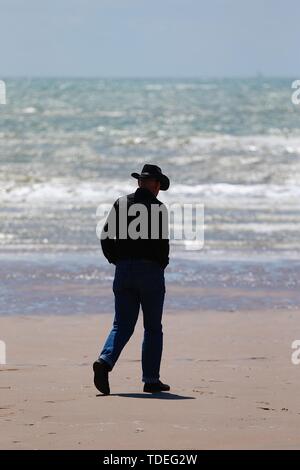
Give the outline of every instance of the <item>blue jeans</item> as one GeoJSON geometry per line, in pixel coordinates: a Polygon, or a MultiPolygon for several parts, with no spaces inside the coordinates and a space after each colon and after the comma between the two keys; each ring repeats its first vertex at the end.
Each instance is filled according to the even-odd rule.
{"type": "Polygon", "coordinates": [[[162,316],[165,293],[165,285],[164,270],[158,263],[146,260],[130,259],[117,261],[113,286],[113,290],[115,298],[115,315],[113,323],[113,327],[107,338],[99,357],[108,363],[111,371],[114,366],[127,342],[133,334],[141,305],[143,313],[144,337],[142,347],[142,381],[149,383],[158,382],[160,375],[159,373],[163,346],[162,316]]]}

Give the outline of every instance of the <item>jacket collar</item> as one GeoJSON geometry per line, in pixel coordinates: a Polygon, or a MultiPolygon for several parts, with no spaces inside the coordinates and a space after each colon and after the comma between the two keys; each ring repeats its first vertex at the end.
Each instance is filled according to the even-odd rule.
{"type": "Polygon", "coordinates": [[[135,192],[135,198],[139,200],[145,200],[143,199],[151,200],[154,202],[158,202],[158,200],[154,194],[149,190],[146,188],[141,188],[139,186],[135,192]]]}

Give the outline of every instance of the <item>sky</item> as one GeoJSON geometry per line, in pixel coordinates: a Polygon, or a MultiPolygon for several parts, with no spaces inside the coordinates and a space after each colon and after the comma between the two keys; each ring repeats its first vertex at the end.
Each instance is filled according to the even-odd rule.
{"type": "Polygon", "coordinates": [[[298,54],[300,31],[299,24],[300,0],[83,0],[0,0],[0,78],[19,76],[24,77],[159,77],[235,77],[263,75],[300,78],[298,54]]]}

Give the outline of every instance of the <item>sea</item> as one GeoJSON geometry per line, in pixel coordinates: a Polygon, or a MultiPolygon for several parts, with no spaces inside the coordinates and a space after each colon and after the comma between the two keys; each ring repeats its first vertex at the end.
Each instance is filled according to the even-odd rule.
{"type": "Polygon", "coordinates": [[[0,315],[92,314],[113,312],[113,295],[111,290],[114,268],[103,256],[97,234],[97,209],[104,204],[111,205],[117,197],[134,191],[138,182],[129,175],[134,171],[139,172],[145,163],[157,164],[170,179],[170,189],[159,193],[159,199],[167,204],[200,203],[204,208],[204,243],[199,250],[191,250],[187,244],[170,241],[170,263],[165,273],[167,289],[165,307],[169,311],[195,310],[242,311],[280,309],[291,310],[300,309],[300,106],[292,103],[292,82],[297,78],[269,78],[259,76],[252,78],[219,79],[131,78],[76,78],[4,78],[6,86],[6,104],[0,104],[0,315]]]}

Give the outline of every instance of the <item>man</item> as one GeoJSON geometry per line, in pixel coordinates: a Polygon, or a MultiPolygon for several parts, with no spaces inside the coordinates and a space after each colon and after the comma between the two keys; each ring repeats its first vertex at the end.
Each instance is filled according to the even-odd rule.
{"type": "Polygon", "coordinates": [[[164,271],[169,262],[168,215],[166,207],[156,197],[160,190],[167,190],[170,184],[169,179],[158,166],[147,164],[143,167],[141,174],[135,173],[130,174],[139,181],[137,191],[115,201],[103,229],[101,236],[101,244],[103,252],[108,261],[116,265],[113,286],[115,301],[115,314],[112,329],[108,336],[98,359],[93,365],[95,387],[106,396],[110,394],[108,375],[113,368],[126,344],[132,335],[138,318],[140,305],[143,311],[144,337],[142,347],[142,380],[144,384],[144,392],[154,393],[169,390],[170,386],[163,383],[159,380],[159,374],[163,345],[162,317],[165,292],[165,284],[164,271]]]}

